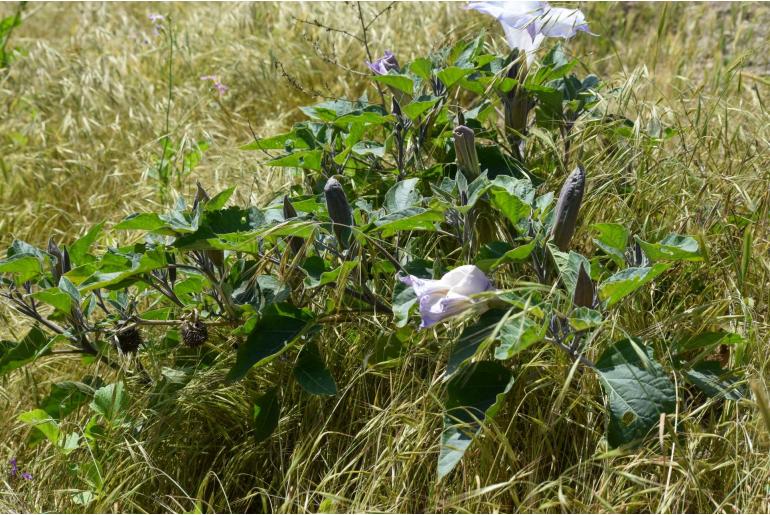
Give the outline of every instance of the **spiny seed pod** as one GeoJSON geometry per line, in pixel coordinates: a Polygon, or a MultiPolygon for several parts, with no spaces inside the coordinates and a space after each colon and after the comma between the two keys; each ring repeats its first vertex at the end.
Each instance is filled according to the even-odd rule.
{"type": "Polygon", "coordinates": [[[589,275],[585,269],[583,264],[581,263],[573,296],[573,305],[577,307],[593,307],[594,301],[594,285],[589,275]]]}
{"type": "Polygon", "coordinates": [[[584,192],[586,174],[584,168],[579,164],[574,171],[568,176],[560,192],[558,200],[555,208],[554,225],[551,233],[551,238],[553,242],[561,251],[565,252],[569,249],[569,244],[574,233],[578,216],[584,192]]]}
{"type": "Polygon", "coordinates": [[[351,209],[341,184],[334,178],[330,178],[326,183],[324,190],[328,213],[332,221],[332,226],[338,241],[342,248],[347,248],[352,231],[353,222],[351,209]]]}
{"type": "MultiPolygon", "coordinates": [[[[283,211],[284,219],[296,218],[298,214],[296,210],[291,203],[288,196],[284,196],[283,201],[283,211]]],[[[294,236],[287,237],[287,241],[294,254],[299,254],[303,246],[303,241],[301,238],[294,236]]]]}
{"type": "Polygon", "coordinates": [[[181,326],[181,333],[183,341],[189,348],[197,348],[206,342],[208,338],[208,330],[205,324],[199,321],[186,321],[181,326]]]}
{"type": "Polygon", "coordinates": [[[120,330],[115,334],[118,349],[125,354],[132,354],[136,353],[143,342],[140,331],[135,327],[130,327],[124,330],[120,330]]]}
{"type": "Polygon", "coordinates": [[[453,136],[458,166],[465,176],[470,181],[479,176],[480,172],[480,167],[478,157],[475,146],[475,135],[473,130],[464,125],[460,125],[454,129],[453,136]]]}

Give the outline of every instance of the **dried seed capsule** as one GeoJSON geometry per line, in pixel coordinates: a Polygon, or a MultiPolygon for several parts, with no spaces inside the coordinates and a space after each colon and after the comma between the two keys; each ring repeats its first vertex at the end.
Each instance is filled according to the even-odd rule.
{"type": "Polygon", "coordinates": [[[551,235],[553,243],[562,251],[568,251],[570,241],[574,233],[579,212],[584,192],[585,184],[585,171],[583,167],[578,165],[576,169],[568,176],[562,188],[555,208],[554,223],[551,235]]]}
{"type": "MultiPolygon", "coordinates": [[[[284,219],[288,219],[297,217],[298,213],[291,203],[288,196],[284,196],[283,201],[283,211],[284,219]]],[[[303,241],[301,238],[294,236],[287,237],[287,241],[294,254],[299,254],[303,246],[303,241]]]]}
{"type": "Polygon", "coordinates": [[[326,183],[324,190],[329,216],[332,221],[332,227],[339,243],[342,248],[347,248],[352,231],[353,222],[351,209],[341,184],[334,178],[330,178],[326,183]]]}
{"type": "Polygon", "coordinates": [[[456,155],[458,166],[469,181],[475,179],[480,173],[480,167],[478,157],[475,146],[475,135],[472,129],[465,126],[461,125],[456,127],[453,133],[456,155]]]}
{"type": "Polygon", "coordinates": [[[136,353],[143,342],[140,331],[135,327],[130,327],[123,330],[119,330],[115,335],[118,349],[125,354],[132,354],[136,353]]]}
{"type": "Polygon", "coordinates": [[[207,341],[208,337],[208,330],[205,324],[199,321],[192,322],[186,321],[181,326],[181,333],[183,341],[189,348],[197,348],[207,341]]]}
{"type": "Polygon", "coordinates": [[[577,307],[593,307],[594,301],[594,285],[589,275],[585,269],[583,264],[581,263],[573,296],[573,305],[577,307]]]}

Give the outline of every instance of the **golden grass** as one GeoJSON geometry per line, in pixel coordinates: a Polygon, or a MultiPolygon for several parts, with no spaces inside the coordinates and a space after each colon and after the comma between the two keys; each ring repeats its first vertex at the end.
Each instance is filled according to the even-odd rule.
{"type": "MultiPolygon", "coordinates": [[[[348,328],[324,347],[342,390],[336,399],[309,399],[294,384],[284,386],[284,405],[289,408],[270,442],[256,446],[245,432],[251,398],[260,387],[288,373],[288,363],[233,387],[221,384],[226,368],[216,367],[198,374],[162,407],[141,413],[148,423],[139,434],[117,434],[100,447],[103,494],[87,508],[72,503],[72,491],[85,488],[87,478],[67,471],[68,460],[46,445],[25,448],[26,429],[14,416],[37,405],[52,382],[72,377],[83,365],[42,361],[2,381],[1,458],[15,456],[36,476],[34,482],[11,484],[0,478],[0,511],[243,511],[620,511],[703,512],[770,511],[770,431],[752,399],[731,405],[710,402],[693,410],[686,398],[661,441],[634,452],[607,452],[598,384],[546,348],[520,362],[511,399],[448,482],[434,483],[440,418],[438,378],[448,340],[421,334],[396,367],[362,368],[362,357],[371,346],[369,324],[362,321],[360,331],[348,328]]],[[[294,179],[260,165],[258,154],[237,150],[252,134],[273,134],[299,119],[297,108],[324,96],[358,96],[366,51],[344,34],[325,30],[314,21],[358,34],[357,4],[43,4],[31,4],[11,43],[24,52],[0,78],[0,245],[16,237],[41,245],[52,235],[70,239],[100,220],[116,221],[132,211],[154,208],[160,197],[145,171],[157,162],[166,121],[166,42],[153,34],[148,13],[170,14],[176,33],[169,134],[174,142],[209,140],[212,145],[181,189],[188,196],[197,178],[214,190],[237,184],[239,202],[262,202],[294,179]],[[222,99],[199,76],[217,74],[231,89],[222,99]]],[[[590,179],[580,238],[587,245],[590,222],[634,220],[635,231],[651,234],[662,228],[699,235],[707,245],[709,258],[701,267],[684,267],[646,296],[619,312],[625,327],[649,338],[666,339],[680,331],[723,328],[745,335],[748,343],[737,359],[760,390],[768,385],[768,207],[770,158],[769,7],[759,4],[612,4],[584,5],[595,37],[580,36],[568,45],[588,69],[623,91],[613,108],[645,125],[652,120],[677,129],[680,136],[652,149],[641,138],[612,155],[590,155],[597,135],[587,128],[580,132],[590,179]],[[736,221],[755,213],[750,271],[742,283],[737,279],[744,231],[736,221]]],[[[488,27],[502,50],[504,43],[495,24],[452,3],[396,4],[374,24],[369,36],[374,55],[392,47],[402,61],[488,27]]],[[[3,334],[16,334],[18,320],[4,312],[3,334]]],[[[149,394],[132,389],[136,406],[146,405],[149,394]]],[[[368,18],[388,4],[363,4],[368,18]]],[[[84,413],[68,422],[71,430],[87,422],[84,413]]],[[[163,360],[152,358],[147,367],[160,367],[163,360]]],[[[532,141],[539,152],[548,142],[532,141]]]]}

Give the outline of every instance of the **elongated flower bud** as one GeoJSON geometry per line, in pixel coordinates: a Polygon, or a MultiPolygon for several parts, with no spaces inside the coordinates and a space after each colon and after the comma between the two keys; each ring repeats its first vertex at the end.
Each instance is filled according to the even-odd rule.
{"type": "Polygon", "coordinates": [[[199,181],[196,181],[197,188],[193,203],[193,210],[194,212],[201,203],[209,201],[210,197],[202,186],[199,181]]]}
{"type": "MultiPolygon", "coordinates": [[[[288,219],[297,217],[298,213],[291,203],[288,196],[284,196],[283,201],[283,211],[284,219],[288,219]]],[[[298,254],[301,250],[303,245],[303,242],[301,238],[294,236],[287,237],[287,241],[294,254],[298,254]]]]}
{"type": "MultiPolygon", "coordinates": [[[[505,126],[508,132],[509,140],[514,150],[518,154],[516,157],[523,162],[524,154],[524,141],[522,136],[526,134],[528,117],[533,104],[530,100],[527,90],[520,84],[523,80],[527,73],[527,67],[525,62],[518,61],[512,65],[507,74],[508,78],[515,79],[520,82],[502,96],[504,112],[504,120],[505,126]]],[[[514,51],[510,59],[515,61],[518,57],[518,52],[514,51]]]]}
{"type": "Polygon", "coordinates": [[[566,252],[569,248],[569,244],[574,233],[578,216],[584,193],[586,173],[583,167],[578,165],[574,171],[568,176],[561,190],[555,209],[554,225],[551,234],[551,238],[554,244],[562,251],[566,252]]]}
{"type": "Polygon", "coordinates": [[[594,301],[594,285],[583,264],[581,263],[573,296],[573,305],[577,307],[593,307],[594,301]]]}
{"type": "Polygon", "coordinates": [[[453,133],[457,162],[460,169],[469,181],[471,181],[480,175],[480,167],[478,157],[475,146],[475,135],[473,130],[463,125],[456,127],[453,133]]]}
{"type": "Polygon", "coordinates": [[[47,248],[47,252],[56,259],[52,267],[52,274],[55,282],[57,285],[62,275],[65,274],[71,270],[70,258],[66,246],[62,249],[58,247],[52,238],[50,237],[47,248]]]}
{"type": "Polygon", "coordinates": [[[353,224],[352,216],[352,212],[341,184],[334,178],[330,178],[325,185],[324,190],[329,216],[333,222],[332,226],[338,241],[342,248],[347,248],[348,246],[353,224]]]}

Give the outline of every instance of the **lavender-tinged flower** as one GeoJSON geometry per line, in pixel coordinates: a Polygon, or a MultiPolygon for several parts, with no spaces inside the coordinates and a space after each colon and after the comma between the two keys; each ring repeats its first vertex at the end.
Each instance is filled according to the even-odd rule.
{"type": "Polygon", "coordinates": [[[17,458],[15,457],[8,461],[11,467],[9,475],[12,477],[14,477],[18,475],[18,471],[17,458]]]}
{"type": "Polygon", "coordinates": [[[152,22],[156,24],[157,24],[161,22],[166,18],[162,15],[157,13],[152,13],[148,15],[148,19],[152,22]]]}
{"type": "Polygon", "coordinates": [[[33,476],[28,472],[23,472],[21,475],[22,478],[26,480],[32,480],[33,478],[33,476]]]}
{"type": "Polygon", "coordinates": [[[367,66],[377,75],[387,75],[390,70],[398,70],[399,66],[398,62],[393,52],[389,50],[385,52],[384,56],[372,62],[366,61],[367,66]]]}
{"type": "Polygon", "coordinates": [[[584,14],[578,9],[556,8],[543,1],[525,1],[504,0],[500,1],[473,1],[465,8],[475,10],[494,17],[502,24],[509,46],[513,49],[519,49],[527,54],[527,62],[531,63],[535,52],[546,37],[560,37],[566,39],[572,38],[579,31],[590,32],[584,14]]]}
{"type": "Polygon", "coordinates": [[[476,302],[470,296],[492,289],[492,284],[483,272],[474,265],[465,265],[454,269],[447,273],[439,280],[425,279],[410,275],[405,277],[400,277],[401,281],[412,288],[419,300],[419,311],[422,319],[420,327],[427,328],[445,319],[459,314],[471,308],[476,302]]]}
{"type": "Polygon", "coordinates": [[[223,84],[220,80],[218,76],[212,75],[205,75],[200,77],[200,80],[205,81],[209,81],[213,82],[213,86],[218,91],[220,95],[224,95],[229,89],[229,87],[223,84]]]}

